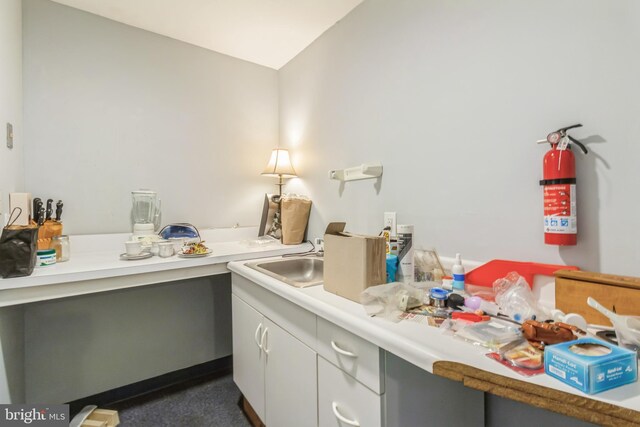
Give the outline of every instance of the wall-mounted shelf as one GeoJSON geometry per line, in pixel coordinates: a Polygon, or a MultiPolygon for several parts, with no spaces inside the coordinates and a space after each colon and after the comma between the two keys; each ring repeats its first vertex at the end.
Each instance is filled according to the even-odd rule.
{"type": "Polygon", "coordinates": [[[329,178],[340,181],[350,181],[366,179],[374,179],[383,175],[383,167],[381,163],[374,163],[372,164],[366,164],[341,170],[333,170],[329,171],[329,178]]]}

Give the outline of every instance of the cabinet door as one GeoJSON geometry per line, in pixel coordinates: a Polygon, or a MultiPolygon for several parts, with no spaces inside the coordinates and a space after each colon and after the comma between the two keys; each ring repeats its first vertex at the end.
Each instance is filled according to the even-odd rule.
{"type": "Polygon", "coordinates": [[[265,371],[266,391],[266,426],[286,427],[290,426],[294,427],[317,426],[317,394],[316,353],[300,341],[269,320],[265,319],[266,334],[264,344],[264,348],[266,355],[265,371]]]}
{"type": "Polygon", "coordinates": [[[260,345],[260,341],[265,330],[264,317],[250,306],[235,295],[232,295],[232,322],[233,344],[233,375],[234,381],[262,421],[265,421],[265,408],[264,355],[260,345]]]}

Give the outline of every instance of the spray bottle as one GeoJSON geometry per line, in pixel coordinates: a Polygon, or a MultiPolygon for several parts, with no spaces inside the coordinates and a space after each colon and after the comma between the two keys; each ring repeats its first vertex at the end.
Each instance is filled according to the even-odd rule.
{"type": "Polygon", "coordinates": [[[454,265],[452,266],[453,286],[453,290],[464,290],[465,275],[465,271],[463,265],[462,267],[461,255],[457,252],[454,265]]]}

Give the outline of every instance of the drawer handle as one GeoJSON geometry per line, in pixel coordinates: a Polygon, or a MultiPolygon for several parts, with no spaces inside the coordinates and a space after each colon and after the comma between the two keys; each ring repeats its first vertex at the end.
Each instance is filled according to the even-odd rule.
{"type": "Polygon", "coordinates": [[[332,340],[331,343],[332,348],[338,353],[343,355],[346,356],[356,358],[358,357],[358,355],[352,352],[347,351],[341,348],[332,340]]]}
{"type": "Polygon", "coordinates": [[[259,335],[263,325],[261,324],[263,323],[259,323],[254,335],[254,340],[259,349],[262,350],[262,345],[259,341],[258,335],[259,335]]]}
{"type": "Polygon", "coordinates": [[[346,418],[338,411],[338,407],[336,402],[332,402],[332,407],[334,414],[340,421],[344,423],[352,426],[359,427],[360,423],[356,420],[351,420],[347,418],[346,418]]]}
{"type": "Polygon", "coordinates": [[[265,328],[261,336],[260,345],[261,349],[268,355],[269,354],[269,350],[267,348],[267,338],[268,328],[265,328]]]}

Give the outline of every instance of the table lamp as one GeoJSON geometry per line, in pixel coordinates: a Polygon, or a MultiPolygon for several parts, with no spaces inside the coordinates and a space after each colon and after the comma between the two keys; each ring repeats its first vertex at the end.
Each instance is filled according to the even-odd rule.
{"type": "Polygon", "coordinates": [[[282,194],[283,178],[289,178],[296,177],[297,175],[291,163],[288,149],[277,148],[272,150],[271,156],[267,166],[261,174],[265,176],[272,176],[280,178],[277,184],[279,187],[279,198],[282,194]]]}

